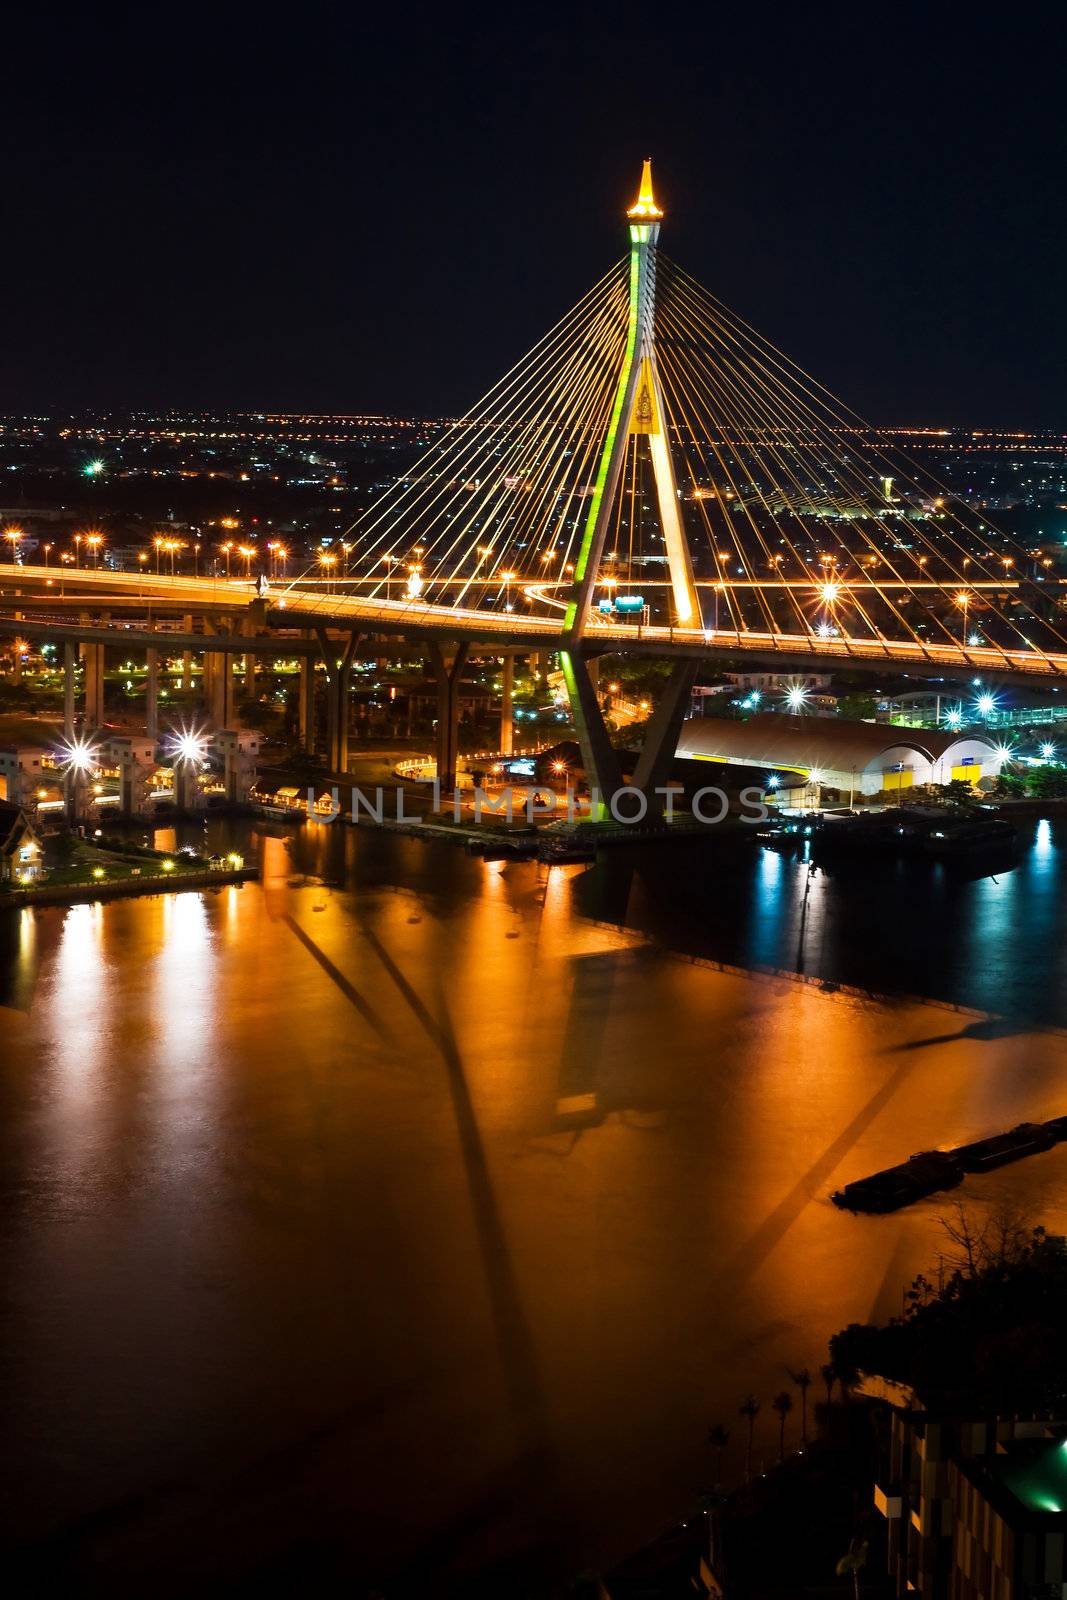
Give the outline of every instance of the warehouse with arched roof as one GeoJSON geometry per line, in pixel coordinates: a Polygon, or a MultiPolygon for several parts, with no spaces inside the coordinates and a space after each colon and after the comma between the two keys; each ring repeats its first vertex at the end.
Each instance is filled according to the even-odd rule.
{"type": "Polygon", "coordinates": [[[973,783],[998,774],[1004,757],[995,740],[983,732],[904,728],[891,725],[766,711],[742,721],[711,717],[690,719],[683,724],[676,753],[681,758],[765,767],[770,771],[818,774],[822,785],[873,795],[927,784],[946,785],[955,779],[973,783]]]}

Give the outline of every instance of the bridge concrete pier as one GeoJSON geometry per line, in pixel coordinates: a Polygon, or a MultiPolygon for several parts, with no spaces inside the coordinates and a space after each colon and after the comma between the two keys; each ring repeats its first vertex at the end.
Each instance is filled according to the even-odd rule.
{"type": "Polygon", "coordinates": [[[299,737],[302,749],[307,752],[315,751],[315,676],[314,661],[305,655],[300,657],[298,699],[299,737]]]}
{"type": "Polygon", "coordinates": [[[145,713],[146,733],[152,739],[158,738],[158,668],[159,652],[157,648],[149,647],[146,651],[146,696],[145,713]]]}
{"type": "Polygon", "coordinates": [[[438,711],[436,734],[436,764],[438,781],[442,792],[453,789],[456,785],[458,762],[459,697],[461,675],[471,647],[467,641],[458,642],[451,657],[447,656],[443,645],[435,640],[429,640],[428,648],[437,683],[438,711]]]}
{"type": "Polygon", "coordinates": [[[66,639],[63,646],[63,727],[64,739],[68,744],[73,740],[76,696],[76,673],[78,645],[72,640],[66,639]]]}
{"type": "Polygon", "coordinates": [[[622,774],[617,754],[611,745],[587,657],[575,643],[560,653],[560,662],[569,694],[572,716],[575,723],[584,768],[589,786],[597,790],[600,803],[593,813],[603,815],[603,806],[622,786],[622,774]]]}
{"type": "Polygon", "coordinates": [[[205,640],[203,655],[202,693],[209,722],[214,729],[228,728],[235,720],[235,713],[232,674],[233,662],[221,642],[230,635],[225,619],[220,618],[214,621],[206,617],[203,621],[205,640]],[[212,644],[213,639],[221,640],[217,647],[212,644]]]}
{"type": "Polygon", "coordinates": [[[513,652],[506,652],[503,657],[501,713],[499,748],[502,755],[512,755],[514,742],[514,727],[513,706],[515,659],[513,652]]]}
{"type": "Polygon", "coordinates": [[[106,646],[102,644],[83,642],[81,648],[84,666],[84,724],[86,728],[100,728],[104,722],[104,683],[106,646]]]}
{"type": "MultiPolygon", "coordinates": [[[[256,698],[257,656],[249,651],[243,655],[243,685],[244,693],[247,698],[256,698]]],[[[240,630],[243,636],[254,636],[258,630],[258,620],[251,610],[241,619],[240,630]]]]}
{"type": "Polygon", "coordinates": [[[216,729],[228,728],[234,721],[234,706],[232,658],[223,648],[212,649],[209,644],[204,652],[203,691],[210,721],[216,729]]]}
{"type": "Polygon", "coordinates": [[[692,660],[679,660],[673,665],[671,673],[647,726],[645,740],[630,783],[646,795],[650,812],[664,810],[663,796],[655,794],[656,788],[664,786],[675,754],[681,727],[684,720],[699,663],[692,660]]]}
{"type": "Polygon", "coordinates": [[[350,670],[353,657],[362,635],[355,632],[349,633],[342,647],[330,640],[325,628],[315,628],[326,672],[327,712],[327,762],[330,771],[345,773],[348,769],[348,735],[350,670]]]}
{"type": "MultiPolygon", "coordinates": [[[[188,691],[192,685],[192,666],[193,654],[191,649],[185,648],[182,654],[182,689],[188,691]]],[[[193,619],[192,614],[183,614],[183,629],[186,634],[191,634],[193,630],[193,619]]]]}

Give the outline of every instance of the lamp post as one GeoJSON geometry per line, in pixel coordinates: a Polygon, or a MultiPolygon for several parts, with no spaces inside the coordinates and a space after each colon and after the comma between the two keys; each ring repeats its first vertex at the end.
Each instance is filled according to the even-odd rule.
{"type": "Polygon", "coordinates": [[[968,638],[968,610],[971,598],[969,591],[961,590],[955,595],[955,604],[960,608],[962,617],[961,634],[961,644],[966,649],[968,638]]]}

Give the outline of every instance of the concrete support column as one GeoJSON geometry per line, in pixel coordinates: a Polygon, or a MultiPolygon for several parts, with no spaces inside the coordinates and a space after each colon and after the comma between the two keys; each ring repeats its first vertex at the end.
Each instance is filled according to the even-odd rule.
{"type": "Polygon", "coordinates": [[[327,765],[331,773],[348,773],[348,757],[349,688],[351,663],[361,635],[351,632],[342,646],[331,640],[324,629],[316,629],[327,677],[327,765]]]}
{"type": "MultiPolygon", "coordinates": [[[[243,657],[244,691],[246,698],[255,698],[256,690],[257,658],[253,653],[247,653],[243,657]]],[[[250,613],[243,618],[241,628],[242,633],[247,636],[254,636],[256,629],[256,617],[250,613]]]]}
{"type": "Polygon", "coordinates": [[[310,656],[305,655],[300,658],[300,670],[298,696],[299,734],[302,749],[309,752],[315,749],[315,662],[310,656]]]}
{"type": "Polygon", "coordinates": [[[146,733],[153,739],[158,738],[158,649],[150,646],[146,652],[146,692],[145,715],[146,733]]]}
{"type": "Polygon", "coordinates": [[[119,811],[126,820],[132,817],[136,808],[136,792],[135,773],[132,763],[120,763],[119,772],[119,811]]]}
{"type": "Polygon", "coordinates": [[[84,720],[86,728],[100,728],[104,721],[104,676],[106,649],[105,644],[84,642],[81,647],[85,671],[84,720]]]}
{"type": "Polygon", "coordinates": [[[209,715],[216,730],[228,728],[233,725],[232,659],[224,650],[213,650],[205,653],[205,668],[210,662],[210,684],[209,715]]]}
{"type": "Polygon", "coordinates": [[[459,694],[461,674],[469,652],[469,644],[465,642],[458,643],[450,662],[446,657],[444,650],[436,640],[430,640],[429,651],[437,683],[438,713],[436,733],[436,758],[437,774],[442,792],[455,788],[458,763],[459,694]]]}
{"type": "Polygon", "coordinates": [[[65,741],[69,742],[73,740],[76,696],[76,677],[77,645],[72,641],[66,640],[63,647],[64,656],[63,677],[63,728],[65,741]]]}
{"type": "Polygon", "coordinates": [[[654,809],[663,810],[663,797],[654,795],[655,788],[665,784],[675,753],[682,723],[685,717],[699,665],[697,661],[680,660],[675,662],[669,678],[647,725],[644,743],[631,781],[634,786],[642,790],[648,798],[650,811],[654,809]]]}
{"type": "MultiPolygon", "coordinates": [[[[188,691],[192,685],[192,650],[185,649],[182,656],[182,684],[183,690],[188,691]]],[[[193,633],[193,618],[191,614],[186,614],[183,618],[183,631],[187,634],[193,633]]]]}
{"type": "Polygon", "coordinates": [[[602,806],[622,785],[621,770],[616,752],[611,745],[602,713],[588,668],[588,662],[576,648],[560,652],[560,660],[568,690],[572,714],[578,736],[584,770],[590,787],[598,790],[602,806]]]}
{"type": "Polygon", "coordinates": [[[503,656],[503,671],[500,736],[499,747],[501,754],[511,755],[513,750],[514,734],[513,704],[515,659],[513,653],[509,652],[503,656]]]}

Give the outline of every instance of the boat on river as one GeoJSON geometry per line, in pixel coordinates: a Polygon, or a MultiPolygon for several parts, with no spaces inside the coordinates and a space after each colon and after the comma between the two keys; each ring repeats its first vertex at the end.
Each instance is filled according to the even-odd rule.
{"type": "Polygon", "coordinates": [[[846,1185],[832,1196],[833,1202],[842,1209],[872,1213],[892,1212],[934,1193],[957,1186],[963,1179],[963,1167],[953,1159],[952,1153],[933,1150],[916,1153],[907,1161],[846,1185]]]}
{"type": "Polygon", "coordinates": [[[833,1203],[842,1209],[877,1214],[894,1211],[934,1193],[956,1187],[966,1174],[981,1174],[1031,1155],[1046,1151],[1058,1142],[1067,1141],[1067,1116],[1060,1116],[1041,1123],[1023,1122],[1006,1132],[968,1143],[947,1151],[922,1151],[905,1162],[848,1184],[831,1196],[833,1203]]]}
{"type": "MultiPolygon", "coordinates": [[[[990,1171],[1030,1155],[1047,1150],[1063,1136],[1047,1124],[1024,1122],[1005,1133],[957,1147],[952,1153],[965,1173],[979,1173],[990,1171]]],[[[1057,1126],[1062,1119],[1056,1119],[1057,1126]]]]}

